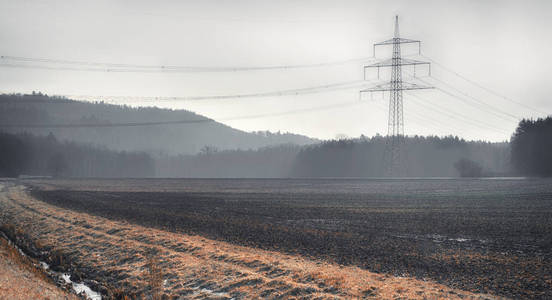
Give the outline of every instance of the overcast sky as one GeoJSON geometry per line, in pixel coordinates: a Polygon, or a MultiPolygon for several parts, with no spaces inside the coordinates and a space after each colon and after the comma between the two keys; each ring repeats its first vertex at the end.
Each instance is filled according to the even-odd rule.
{"type": "MultiPolygon", "coordinates": [[[[436,65],[432,66],[432,78],[422,77],[423,81],[436,84],[439,89],[404,93],[405,134],[458,135],[468,139],[507,140],[517,124],[515,117],[536,117],[552,111],[550,70],[552,47],[552,1],[422,1],[206,1],[53,1],[0,0],[0,55],[81,61],[151,65],[188,65],[209,67],[287,65],[331,62],[372,56],[372,44],[392,37],[394,15],[399,14],[401,37],[422,40],[422,54],[469,79],[508,98],[501,98],[459,78],[436,65]]],[[[291,89],[362,80],[362,62],[303,69],[213,73],[128,73],[51,70],[2,66],[14,62],[0,59],[0,91],[26,93],[34,90],[57,95],[172,96],[191,96],[243,94],[291,89]]],[[[290,96],[238,99],[148,102],[138,99],[111,99],[116,102],[188,109],[215,119],[275,113],[271,116],[224,122],[230,126],[248,131],[258,130],[287,131],[322,138],[332,138],[339,134],[350,136],[386,134],[388,94],[365,95],[361,100],[357,88],[323,93],[290,96]],[[306,110],[327,106],[334,108],[284,115],[279,112],[306,110]]],[[[417,54],[416,47],[403,45],[403,55],[417,54]]],[[[382,47],[377,53],[379,58],[389,57],[391,49],[382,47]]],[[[427,75],[427,70],[419,68],[416,74],[421,77],[427,75]]],[[[404,69],[403,77],[407,80],[413,69],[404,69]]],[[[385,80],[388,74],[381,72],[381,79],[385,80]]],[[[376,74],[368,73],[370,79],[376,74]]]]}

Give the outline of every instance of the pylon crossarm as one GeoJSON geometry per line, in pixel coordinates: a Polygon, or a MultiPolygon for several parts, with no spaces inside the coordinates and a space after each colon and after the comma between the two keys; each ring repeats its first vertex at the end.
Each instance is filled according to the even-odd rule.
{"type": "Polygon", "coordinates": [[[378,46],[389,45],[396,43],[404,44],[405,43],[421,43],[421,41],[417,40],[408,39],[402,38],[394,38],[378,43],[374,44],[374,46],[378,46]]]}
{"type": "Polygon", "coordinates": [[[417,40],[408,39],[396,37],[379,43],[373,44],[373,56],[376,57],[376,47],[378,46],[393,45],[397,45],[409,43],[417,43],[418,45],[418,53],[421,54],[421,41],[417,40]]]}
{"type": "Polygon", "coordinates": [[[430,64],[430,62],[423,61],[411,59],[404,58],[400,58],[397,63],[392,60],[394,59],[387,59],[370,65],[364,66],[365,70],[367,68],[371,68],[378,67],[376,68],[383,67],[388,67],[396,65],[404,66],[405,65],[413,65],[430,64]]]}
{"type": "Polygon", "coordinates": [[[374,86],[360,91],[361,93],[366,92],[374,92],[384,91],[405,90],[413,90],[428,89],[432,89],[435,87],[429,86],[420,85],[416,84],[407,82],[402,82],[402,86],[401,88],[397,88],[397,86],[390,83],[387,83],[374,86]]]}

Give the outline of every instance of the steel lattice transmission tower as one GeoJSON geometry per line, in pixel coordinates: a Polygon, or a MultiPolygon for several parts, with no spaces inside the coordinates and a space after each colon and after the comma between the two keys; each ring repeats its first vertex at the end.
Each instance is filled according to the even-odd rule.
{"type": "Polygon", "coordinates": [[[385,67],[391,67],[391,75],[388,83],[378,85],[362,90],[361,93],[367,92],[390,91],[387,140],[384,161],[386,167],[385,176],[398,177],[406,176],[406,166],[405,157],[406,155],[404,147],[405,142],[404,127],[403,102],[403,90],[429,89],[433,87],[420,85],[402,81],[402,66],[413,66],[414,68],[418,65],[430,65],[429,62],[403,58],[401,56],[401,44],[410,43],[418,43],[418,51],[420,54],[420,49],[421,41],[408,39],[400,38],[399,31],[398,16],[395,16],[395,29],[393,38],[379,43],[374,44],[374,58],[377,46],[392,45],[393,49],[391,58],[364,67],[366,72],[366,68],[377,68],[379,79],[380,68],[385,67]]]}

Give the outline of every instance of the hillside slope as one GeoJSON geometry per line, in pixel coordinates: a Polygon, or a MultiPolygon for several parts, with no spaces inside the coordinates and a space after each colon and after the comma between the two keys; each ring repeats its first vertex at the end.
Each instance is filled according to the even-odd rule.
{"type": "Polygon", "coordinates": [[[175,110],[152,107],[143,107],[137,108],[126,106],[107,104],[102,102],[90,103],[39,94],[27,95],[5,95],[0,95],[0,129],[13,133],[25,131],[40,135],[46,135],[51,132],[59,139],[104,146],[114,150],[137,151],[146,151],[153,154],[163,153],[174,154],[192,154],[197,153],[206,146],[222,149],[249,149],[288,143],[302,145],[313,143],[317,141],[302,135],[260,132],[250,133],[235,129],[187,110],[175,110]],[[56,127],[32,126],[28,125],[50,125],[83,124],[87,125],[141,122],[158,122],[160,121],[192,121],[196,123],[117,127],[96,127],[92,126],[74,127],[60,126],[56,127]]]}

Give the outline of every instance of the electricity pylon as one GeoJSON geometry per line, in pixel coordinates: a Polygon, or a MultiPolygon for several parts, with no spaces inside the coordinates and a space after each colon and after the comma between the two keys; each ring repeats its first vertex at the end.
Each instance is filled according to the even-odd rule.
{"type": "Polygon", "coordinates": [[[406,164],[405,157],[406,155],[404,147],[405,142],[404,133],[403,98],[403,90],[429,89],[434,87],[420,85],[402,81],[402,66],[409,65],[415,67],[417,65],[431,65],[427,62],[411,59],[401,58],[401,44],[410,43],[418,43],[418,51],[420,54],[420,49],[421,41],[401,38],[399,36],[399,31],[398,16],[395,16],[395,29],[393,38],[379,43],[374,44],[374,58],[375,56],[376,46],[393,45],[393,50],[391,59],[384,60],[364,67],[364,71],[368,68],[377,68],[379,79],[380,68],[385,67],[391,67],[391,74],[389,83],[377,85],[360,91],[361,93],[366,92],[390,91],[387,140],[384,158],[385,169],[385,176],[394,177],[402,177],[406,176],[406,164]]]}

